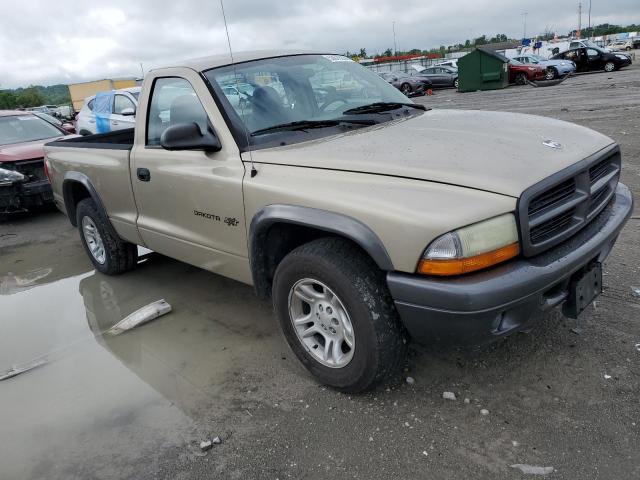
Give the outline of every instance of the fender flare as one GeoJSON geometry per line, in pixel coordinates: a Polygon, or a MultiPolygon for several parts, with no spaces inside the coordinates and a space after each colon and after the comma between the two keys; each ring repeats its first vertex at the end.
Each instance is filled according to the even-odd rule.
{"type": "Polygon", "coordinates": [[[77,226],[76,215],[76,204],[73,200],[73,187],[74,183],[79,183],[88,191],[89,195],[94,201],[98,209],[108,218],[105,208],[95,188],[87,175],[74,171],[69,171],[65,173],[62,186],[64,202],[68,218],[73,226],[77,226]]]}
{"type": "Polygon", "coordinates": [[[251,222],[249,230],[249,255],[252,275],[255,287],[259,295],[264,298],[270,290],[270,285],[265,277],[266,253],[261,247],[265,244],[266,235],[272,225],[282,223],[309,227],[348,238],[368,253],[382,271],[393,271],[394,267],[390,257],[383,243],[374,231],[357,219],[338,213],[314,208],[281,204],[273,204],[265,207],[255,214],[251,222]]]}

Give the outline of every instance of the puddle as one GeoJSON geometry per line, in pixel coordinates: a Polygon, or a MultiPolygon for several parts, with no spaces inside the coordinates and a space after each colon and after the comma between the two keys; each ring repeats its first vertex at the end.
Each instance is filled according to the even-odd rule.
{"type": "MultiPolygon", "coordinates": [[[[36,273],[33,281],[15,282],[0,297],[0,372],[18,365],[43,360],[46,364],[0,383],[0,461],[4,478],[62,477],[69,465],[87,466],[87,459],[100,450],[104,468],[113,469],[112,460],[122,455],[132,461],[121,461],[123,469],[136,464],[134,456],[157,452],[158,445],[183,447],[199,438],[198,431],[214,413],[218,419],[240,408],[249,385],[243,379],[255,378],[280,365],[284,347],[269,305],[258,301],[250,287],[156,255],[149,255],[136,271],[112,278],[93,271],[59,278],[54,271],[45,276],[36,273]],[[165,298],[173,307],[172,312],[116,337],[102,334],[128,315],[158,298],[165,298]]],[[[125,477],[135,472],[119,471],[106,476],[125,477]]]]}

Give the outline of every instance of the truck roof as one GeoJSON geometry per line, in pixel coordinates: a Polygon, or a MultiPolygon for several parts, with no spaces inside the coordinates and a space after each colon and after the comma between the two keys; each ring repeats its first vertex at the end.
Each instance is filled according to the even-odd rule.
{"type": "MultiPolygon", "coordinates": [[[[254,60],[294,55],[313,54],[334,54],[330,52],[323,52],[304,50],[261,50],[234,52],[233,59],[235,63],[240,63],[254,60]]],[[[221,54],[186,60],[162,67],[162,68],[179,67],[183,67],[190,68],[197,71],[203,71],[214,68],[232,64],[230,54],[221,54]]]]}

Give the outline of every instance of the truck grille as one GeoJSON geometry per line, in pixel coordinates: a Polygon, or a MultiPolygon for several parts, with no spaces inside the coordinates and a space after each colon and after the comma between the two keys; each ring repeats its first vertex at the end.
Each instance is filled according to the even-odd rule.
{"type": "Polygon", "coordinates": [[[617,145],[606,149],[542,181],[526,190],[518,201],[518,217],[523,255],[533,256],[564,241],[589,223],[607,204],[613,196],[619,179],[621,160],[619,149],[617,145]]]}
{"type": "Polygon", "coordinates": [[[24,161],[7,162],[2,164],[2,168],[16,171],[28,177],[29,182],[37,181],[46,179],[44,171],[44,158],[37,158],[39,159],[22,160],[24,161]]]}

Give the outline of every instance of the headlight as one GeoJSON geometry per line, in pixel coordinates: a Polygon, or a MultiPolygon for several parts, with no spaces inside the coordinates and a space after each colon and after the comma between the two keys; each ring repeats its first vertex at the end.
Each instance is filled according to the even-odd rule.
{"type": "Polygon", "coordinates": [[[0,168],[0,185],[9,185],[16,182],[20,182],[25,181],[26,177],[20,173],[10,170],[0,168]]]}
{"type": "Polygon", "coordinates": [[[444,276],[461,274],[483,269],[510,259],[518,255],[520,251],[515,217],[511,212],[447,233],[433,240],[424,253],[418,265],[418,273],[444,276]]]}
{"type": "Polygon", "coordinates": [[[625,60],[629,59],[628,58],[627,56],[620,54],[619,54],[614,55],[618,58],[625,60]]]}
{"type": "Polygon", "coordinates": [[[565,66],[566,65],[565,62],[560,62],[560,66],[565,66]]]}
{"type": "Polygon", "coordinates": [[[536,70],[536,68],[534,67],[528,67],[529,70],[532,71],[536,70]]]}

